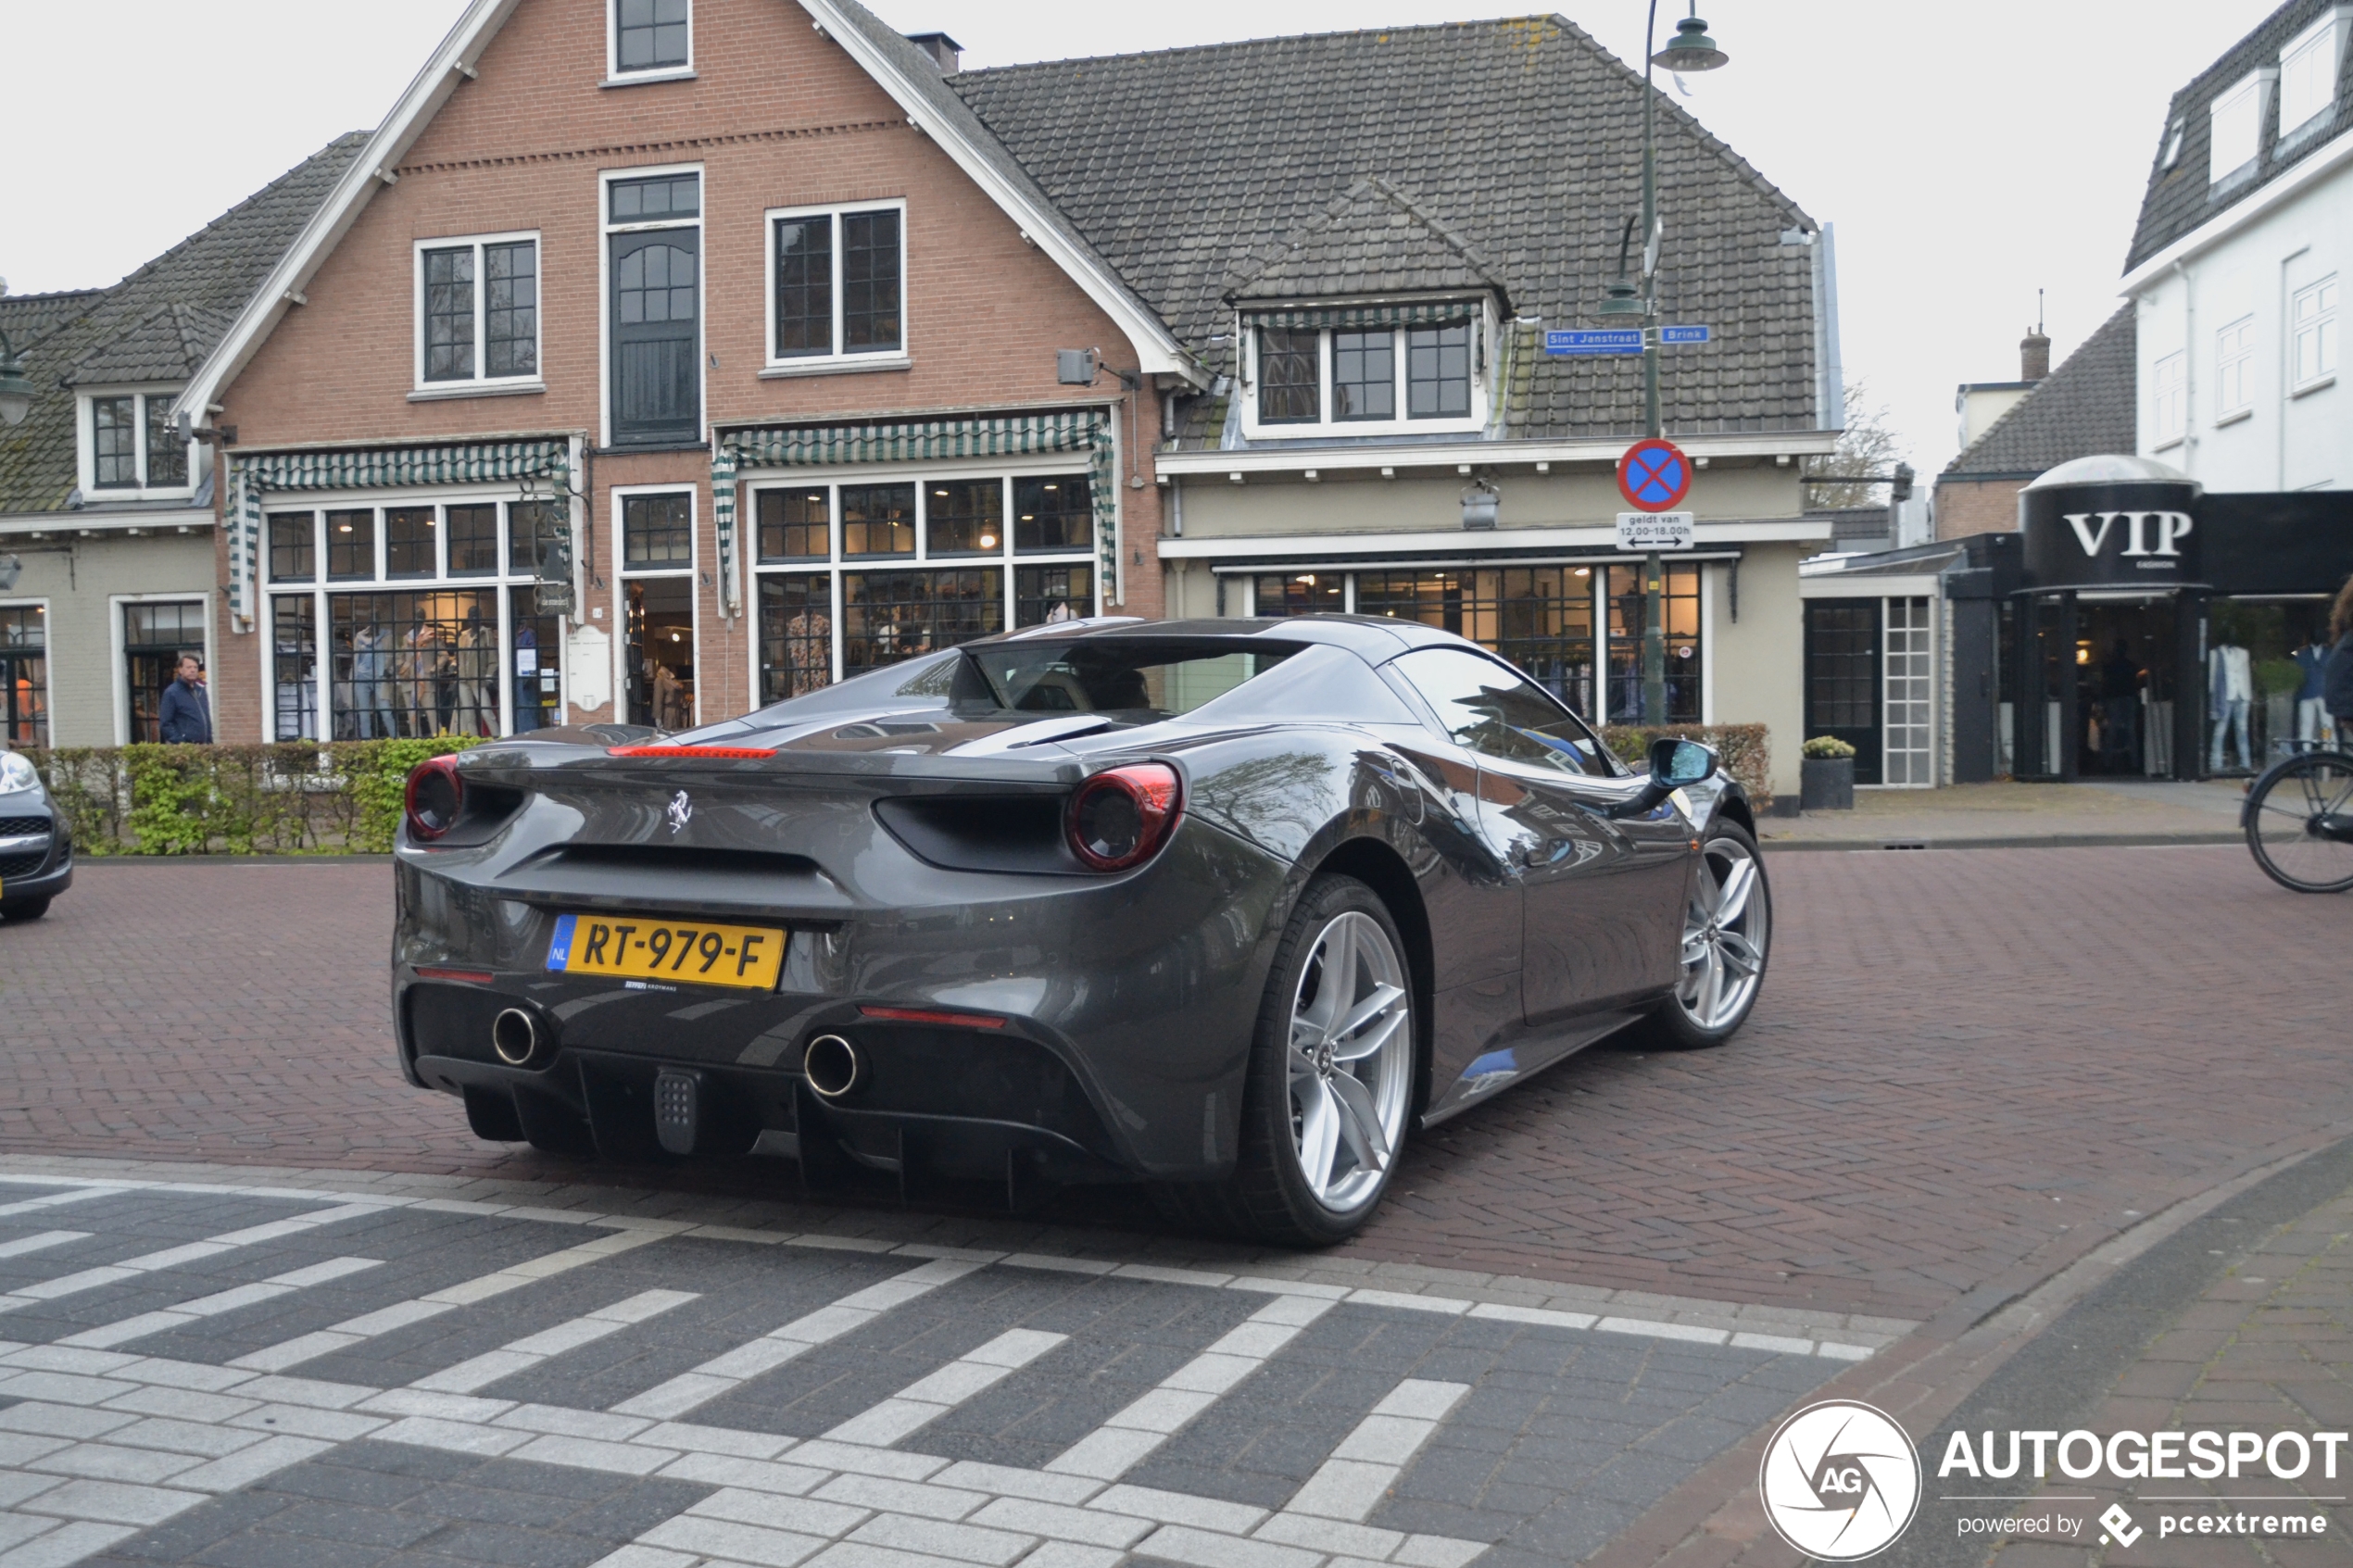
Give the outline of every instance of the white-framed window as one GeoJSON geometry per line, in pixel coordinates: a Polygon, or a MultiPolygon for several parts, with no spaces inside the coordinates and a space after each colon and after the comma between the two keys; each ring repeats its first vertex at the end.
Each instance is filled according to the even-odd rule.
{"type": "Polygon", "coordinates": [[[110,596],[116,633],[114,655],[117,672],[117,729],[120,744],[151,744],[160,742],[162,696],[177,678],[177,667],[182,657],[195,656],[208,678],[208,706],[218,739],[219,700],[208,678],[214,667],[211,646],[212,602],[209,595],[129,594],[110,596]]]}
{"type": "Polygon", "coordinates": [[[415,245],[415,395],[430,395],[540,387],[540,244],[535,231],[419,241],[415,245]]]}
{"type": "Polygon", "coordinates": [[[2334,7],[2283,50],[2280,59],[2280,86],[2279,135],[2284,141],[2334,108],[2337,93],[2339,69],[2346,47],[2347,7],[2334,7]]]}
{"type": "Polygon", "coordinates": [[[2170,170],[2178,166],[2186,133],[2186,120],[2177,117],[2170,124],[2166,132],[2159,165],[2162,169],[2170,170]]]}
{"type": "Polygon", "coordinates": [[[2162,447],[2183,440],[2186,433],[2186,351],[2180,351],[2158,358],[2152,365],[2151,426],[2155,445],[2162,447]]]}
{"type": "Polygon", "coordinates": [[[2292,360],[2293,388],[2298,392],[2323,384],[2334,378],[2337,361],[2338,306],[2338,276],[2333,274],[2295,292],[2291,300],[2292,360]]]}
{"type": "Polygon", "coordinates": [[[267,737],[273,740],[358,740],[455,735],[490,737],[527,732],[561,722],[562,622],[536,607],[535,567],[544,539],[566,524],[564,508],[544,501],[514,500],[511,486],[490,491],[335,497],[268,507],[263,531],[263,709],[267,737]]]}
{"type": "Polygon", "coordinates": [[[694,727],[699,711],[698,669],[698,492],[691,486],[666,484],[616,487],[613,494],[616,596],[622,620],[623,668],[615,719],[672,733],[694,727]]]}
{"type": "Polygon", "coordinates": [[[692,0],[608,0],[608,79],[613,81],[658,80],[690,75],[693,69],[692,0]]]}
{"type": "Polygon", "coordinates": [[[2219,328],[2216,340],[2215,410],[2218,422],[2227,421],[2250,413],[2254,399],[2253,369],[2255,319],[2250,315],[2219,328]]]}
{"type": "Polygon", "coordinates": [[[1243,418],[1244,435],[1269,438],[1327,434],[1369,435],[1478,430],[1487,413],[1486,358],[1491,333],[1481,311],[1466,305],[1460,318],[1402,326],[1367,328],[1259,326],[1250,331],[1243,418]]]}
{"type": "Polygon", "coordinates": [[[905,201],[893,200],[812,208],[772,209],[766,213],[769,282],[767,360],[771,370],[786,373],[830,369],[839,365],[904,361],[907,353],[905,201]]]}
{"type": "Polygon", "coordinates": [[[2210,106],[2209,182],[2220,184],[2255,162],[2259,153],[2261,130],[2270,87],[2277,70],[2269,68],[2253,73],[2217,95],[2210,106]]]}
{"type": "Polygon", "coordinates": [[[759,635],[752,699],[756,707],[800,696],[840,679],[1005,630],[1090,617],[1098,613],[1102,587],[1095,548],[1094,498],[1089,475],[1065,467],[1068,458],[1039,458],[990,468],[932,466],[849,470],[819,478],[761,478],[746,484],[747,545],[754,561],[759,635]]]}
{"type": "Polygon", "coordinates": [[[0,599],[0,746],[19,748],[45,746],[49,744],[48,698],[50,681],[47,637],[48,601],[44,598],[0,599]]]}
{"type": "Polygon", "coordinates": [[[609,445],[678,447],[700,443],[706,356],[702,352],[702,171],[700,164],[605,170],[600,177],[600,217],[603,237],[606,425],[609,445]]]}
{"type": "Polygon", "coordinates": [[[194,443],[180,439],[170,416],[176,390],[92,391],[79,395],[80,483],[86,495],[186,495],[193,489],[194,443]]]}

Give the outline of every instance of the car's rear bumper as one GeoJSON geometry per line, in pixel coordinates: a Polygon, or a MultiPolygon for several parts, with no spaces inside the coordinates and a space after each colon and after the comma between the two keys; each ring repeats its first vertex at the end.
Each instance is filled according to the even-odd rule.
{"type": "MultiPolygon", "coordinates": [[[[797,1154],[812,1172],[830,1158],[912,1177],[914,1167],[988,1181],[1206,1178],[1231,1167],[1242,1077],[1286,886],[1286,866],[1217,828],[1193,822],[1145,872],[1119,879],[935,875],[936,901],[818,921],[776,917],[790,934],[779,988],[759,993],[550,973],[543,966],[560,900],[508,898],[422,856],[402,857],[394,993],[402,1068],[413,1084],[465,1097],[477,1131],[517,1126],[535,1143],[620,1159],[670,1152],[797,1154]],[[809,1042],[828,1034],[849,1040],[866,1063],[863,1083],[835,1099],[817,1096],[801,1070],[809,1042]],[[510,1007],[530,1013],[543,1045],[522,1067],[501,1060],[491,1040],[495,1018],[510,1007]],[[698,1108],[691,1136],[661,1143],[652,1106],[662,1077],[698,1108]],[[875,1010],[954,1014],[948,1020],[881,1016],[875,1010]]],[[[707,918],[747,922],[739,907],[707,918]]]]}

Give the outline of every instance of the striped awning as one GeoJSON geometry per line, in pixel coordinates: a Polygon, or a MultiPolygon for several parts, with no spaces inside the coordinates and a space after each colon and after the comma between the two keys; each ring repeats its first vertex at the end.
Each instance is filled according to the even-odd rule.
{"type": "Polygon", "coordinates": [[[1240,312],[1249,326],[1293,329],[1360,329],[1459,322],[1478,316],[1481,307],[1478,300],[1457,299],[1435,301],[1257,309],[1243,305],[1240,312]]]}
{"type": "Polygon", "coordinates": [[[264,496],[271,493],[354,490],[549,479],[560,489],[568,484],[570,442],[562,437],[422,446],[231,454],[231,476],[227,500],[232,615],[248,627],[254,621],[264,496]]]}
{"type": "Polygon", "coordinates": [[[723,602],[732,613],[743,604],[736,482],[740,470],[830,466],[1069,452],[1088,454],[1099,561],[1111,600],[1117,603],[1120,576],[1113,423],[1102,410],[1072,410],[1027,415],[883,424],[753,427],[723,432],[713,457],[712,485],[723,602]]]}

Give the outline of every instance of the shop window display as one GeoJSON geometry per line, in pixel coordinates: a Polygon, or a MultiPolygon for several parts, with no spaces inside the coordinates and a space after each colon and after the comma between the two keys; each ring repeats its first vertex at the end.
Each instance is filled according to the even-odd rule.
{"type": "Polygon", "coordinates": [[[2319,740],[2325,707],[2307,701],[2307,692],[2317,697],[2317,671],[2326,649],[2326,598],[2217,599],[2209,603],[2204,688],[2206,769],[2212,775],[2259,771],[2319,740]]]}
{"type": "MultiPolygon", "coordinates": [[[[1663,607],[1665,611],[1667,722],[1700,723],[1702,663],[1699,630],[1699,565],[1668,562],[1663,568],[1663,607]]],[[[1643,687],[1642,660],[1648,606],[1640,564],[1625,563],[1608,567],[1609,643],[1609,685],[1607,715],[1612,722],[1638,722],[1642,713],[1643,687]]]]}
{"type": "Polygon", "coordinates": [[[0,741],[11,746],[40,746],[47,745],[45,608],[40,606],[0,608],[0,741]]]}
{"type": "Polygon", "coordinates": [[[499,732],[497,599],[481,589],[328,595],[330,631],[335,662],[332,696],[336,740],[497,735],[499,732]]]}

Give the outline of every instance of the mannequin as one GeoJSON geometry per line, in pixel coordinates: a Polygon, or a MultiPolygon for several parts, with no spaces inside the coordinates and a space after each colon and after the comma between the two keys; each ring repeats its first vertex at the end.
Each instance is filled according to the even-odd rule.
{"type": "Polygon", "coordinates": [[[494,735],[497,730],[497,690],[496,677],[495,633],[484,620],[478,607],[468,609],[464,626],[459,637],[456,657],[458,685],[457,721],[459,733],[474,736],[494,735]]]}
{"type": "Polygon", "coordinates": [[[2331,748],[2336,744],[2335,724],[2324,703],[2323,670],[2330,650],[2316,633],[2291,655],[2304,673],[2296,697],[2297,739],[2302,749],[2331,748]]]}
{"type": "Polygon", "coordinates": [[[2209,656],[2209,709],[2213,724],[2209,747],[2209,772],[2222,771],[2225,732],[2234,730],[2239,768],[2254,768],[2248,735],[2248,710],[2252,697],[2251,659],[2247,648],[2229,642],[2215,646],[2209,656]]]}

